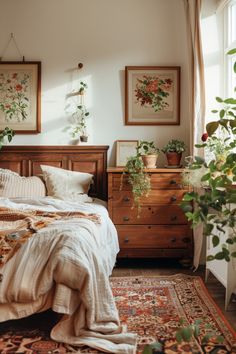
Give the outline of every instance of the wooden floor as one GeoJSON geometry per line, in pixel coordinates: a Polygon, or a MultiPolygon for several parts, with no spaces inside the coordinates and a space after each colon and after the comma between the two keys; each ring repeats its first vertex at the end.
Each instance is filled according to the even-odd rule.
{"type": "MultiPolygon", "coordinates": [[[[203,280],[205,276],[205,271],[204,266],[200,266],[198,270],[194,273],[191,269],[182,267],[177,261],[173,261],[165,259],[161,260],[140,260],[124,259],[122,260],[118,260],[116,266],[113,271],[112,275],[117,277],[122,276],[127,276],[150,275],[155,276],[162,275],[173,275],[178,273],[182,273],[192,275],[196,275],[201,276],[203,280]]],[[[236,296],[232,296],[230,304],[227,311],[224,310],[224,303],[225,289],[221,283],[211,274],[210,274],[208,282],[205,284],[211,296],[235,331],[236,329],[236,296]]]]}

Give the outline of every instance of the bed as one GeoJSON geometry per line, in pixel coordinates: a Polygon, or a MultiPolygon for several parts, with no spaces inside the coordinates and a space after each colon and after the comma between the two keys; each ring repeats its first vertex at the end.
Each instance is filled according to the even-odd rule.
{"type": "Polygon", "coordinates": [[[52,339],[74,345],[85,345],[112,353],[135,353],[136,336],[125,332],[121,325],[109,282],[109,277],[113,269],[119,248],[116,230],[108,215],[105,205],[107,197],[106,165],[107,161],[107,146],[12,146],[3,148],[0,154],[0,169],[14,171],[8,172],[15,186],[14,178],[21,179],[18,175],[25,176],[22,180],[25,188],[29,180],[35,183],[36,176],[38,185],[26,195],[14,195],[15,191],[10,184],[9,197],[3,193],[0,199],[0,231],[13,247],[6,255],[3,253],[0,269],[0,322],[25,317],[37,312],[41,312],[50,309],[63,315],[51,332],[52,339]],[[67,197],[74,184],[71,178],[85,177],[93,175],[93,183],[84,189],[84,180],[82,186],[83,193],[72,194],[73,199],[67,197]],[[47,177],[53,175],[55,171],[62,174],[57,175],[56,183],[61,182],[62,188],[55,190],[59,193],[65,192],[66,198],[51,195],[47,177]],[[43,173],[49,196],[41,195],[39,178],[43,173]]]}

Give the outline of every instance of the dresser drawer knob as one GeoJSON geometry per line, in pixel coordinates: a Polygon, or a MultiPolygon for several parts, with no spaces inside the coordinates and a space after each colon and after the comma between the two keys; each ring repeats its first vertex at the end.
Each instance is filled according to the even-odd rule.
{"type": "Polygon", "coordinates": [[[128,237],[124,239],[124,243],[129,243],[129,238],[128,237]]]}
{"type": "Polygon", "coordinates": [[[172,215],[171,217],[171,221],[176,221],[177,220],[177,216],[176,215],[172,215]]]}
{"type": "Polygon", "coordinates": [[[170,198],[172,202],[176,201],[177,199],[177,197],[173,195],[174,196],[170,196],[172,197],[170,198]]]}
{"type": "Polygon", "coordinates": [[[124,216],[123,219],[123,221],[129,221],[129,217],[128,216],[124,216]]]}
{"type": "Polygon", "coordinates": [[[177,242],[176,241],[176,238],[174,238],[176,237],[172,238],[169,240],[173,243],[177,242]]]}
{"type": "Polygon", "coordinates": [[[191,241],[189,237],[185,237],[181,240],[185,243],[189,243],[191,241]]]}
{"type": "Polygon", "coordinates": [[[127,196],[126,195],[123,199],[123,201],[128,202],[130,201],[130,198],[127,196]]]}
{"type": "Polygon", "coordinates": [[[170,184],[172,185],[176,185],[177,184],[176,180],[170,180],[170,184]]]}

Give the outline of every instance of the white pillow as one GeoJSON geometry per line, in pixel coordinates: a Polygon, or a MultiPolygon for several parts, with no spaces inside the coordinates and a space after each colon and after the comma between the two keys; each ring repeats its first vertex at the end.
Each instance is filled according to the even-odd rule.
{"type": "Polygon", "coordinates": [[[43,172],[43,177],[45,181],[47,189],[47,195],[61,199],[66,200],[76,200],[82,194],[86,194],[88,193],[93,176],[92,174],[74,171],[71,171],[60,168],[50,166],[46,165],[40,165],[43,172]]]}
{"type": "Polygon", "coordinates": [[[4,169],[0,169],[0,197],[14,198],[23,197],[42,197],[46,196],[46,190],[45,185],[41,179],[37,176],[27,177],[23,177],[16,173],[10,170],[4,169]]]}

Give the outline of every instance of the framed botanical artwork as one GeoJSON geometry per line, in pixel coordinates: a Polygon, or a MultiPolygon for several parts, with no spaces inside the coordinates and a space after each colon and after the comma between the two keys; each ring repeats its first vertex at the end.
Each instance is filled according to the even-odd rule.
{"type": "Polygon", "coordinates": [[[122,167],[125,166],[128,158],[136,154],[136,148],[138,145],[139,141],[137,140],[117,140],[116,143],[116,164],[117,168],[118,166],[122,167]]]}
{"type": "Polygon", "coordinates": [[[175,66],[171,67],[167,66],[125,66],[125,125],[180,125],[180,66],[175,66]]]}
{"type": "Polygon", "coordinates": [[[3,130],[7,126],[13,129],[16,133],[29,134],[35,134],[41,132],[41,112],[40,108],[41,102],[41,62],[26,62],[0,62],[0,130],[3,130]]]}

